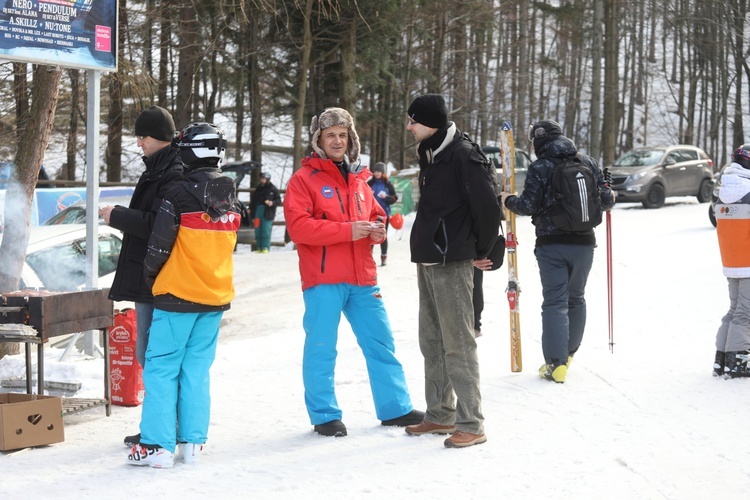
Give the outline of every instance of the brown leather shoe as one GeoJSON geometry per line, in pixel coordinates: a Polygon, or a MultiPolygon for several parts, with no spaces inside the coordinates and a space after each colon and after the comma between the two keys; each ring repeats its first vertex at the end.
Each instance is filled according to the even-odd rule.
{"type": "Polygon", "coordinates": [[[455,432],[456,428],[455,425],[441,425],[424,420],[418,424],[406,426],[405,430],[407,434],[415,436],[426,434],[449,434],[455,432]]]}
{"type": "Polygon", "coordinates": [[[483,443],[487,441],[486,434],[474,434],[458,430],[449,438],[444,441],[445,448],[455,448],[466,447],[483,443]]]}

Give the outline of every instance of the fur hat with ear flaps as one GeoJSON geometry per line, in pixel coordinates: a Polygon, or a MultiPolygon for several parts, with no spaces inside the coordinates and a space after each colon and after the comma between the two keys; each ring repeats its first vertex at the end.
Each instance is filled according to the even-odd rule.
{"type": "Polygon", "coordinates": [[[340,126],[348,128],[348,138],[347,156],[349,163],[353,165],[359,158],[360,142],[351,116],[345,109],[332,107],[326,109],[319,114],[313,117],[310,125],[311,143],[312,148],[322,159],[328,159],[325,153],[318,144],[321,131],[333,126],[340,126]]]}

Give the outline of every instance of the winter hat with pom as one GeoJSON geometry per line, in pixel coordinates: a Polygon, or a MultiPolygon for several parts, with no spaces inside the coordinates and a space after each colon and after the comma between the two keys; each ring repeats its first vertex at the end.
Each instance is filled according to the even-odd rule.
{"type": "Polygon", "coordinates": [[[352,117],[347,111],[341,108],[332,107],[326,109],[319,114],[313,117],[310,125],[311,143],[312,148],[322,159],[328,159],[325,153],[318,144],[321,131],[333,126],[340,126],[348,128],[348,139],[347,156],[350,164],[355,163],[359,158],[360,145],[359,138],[355,129],[352,117]]]}
{"type": "Polygon", "coordinates": [[[559,123],[553,120],[541,120],[532,125],[529,130],[529,140],[533,142],[534,150],[538,153],[544,145],[551,140],[562,136],[562,129],[559,123]]]}

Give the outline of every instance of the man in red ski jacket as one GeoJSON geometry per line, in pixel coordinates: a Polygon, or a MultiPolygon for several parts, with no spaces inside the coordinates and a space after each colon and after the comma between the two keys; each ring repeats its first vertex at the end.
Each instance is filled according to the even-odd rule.
{"type": "Polygon", "coordinates": [[[338,328],[342,312],[349,322],[365,357],[377,416],[385,426],[405,426],[420,422],[425,414],[413,409],[402,366],[396,358],[393,336],[377,281],[376,266],[371,254],[371,245],[381,243],[385,238],[384,213],[374,198],[366,181],[370,175],[369,170],[359,164],[359,140],[350,114],[342,108],[328,108],[313,118],[310,126],[312,154],[302,160],[302,166],[289,181],[284,202],[285,219],[290,236],[297,246],[305,310],[303,325],[306,335],[303,359],[303,378],[307,410],[315,432],[325,436],[345,436],[347,432],[335,394],[334,374],[338,328]]]}

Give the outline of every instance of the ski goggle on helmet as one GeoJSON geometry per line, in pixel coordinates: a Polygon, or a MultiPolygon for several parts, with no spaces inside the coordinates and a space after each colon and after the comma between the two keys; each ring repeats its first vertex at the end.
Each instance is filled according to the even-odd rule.
{"type": "Polygon", "coordinates": [[[213,124],[204,122],[191,123],[181,130],[173,142],[179,150],[181,159],[183,163],[189,166],[203,165],[218,166],[224,161],[225,152],[227,144],[224,134],[220,128],[213,124]]]}

